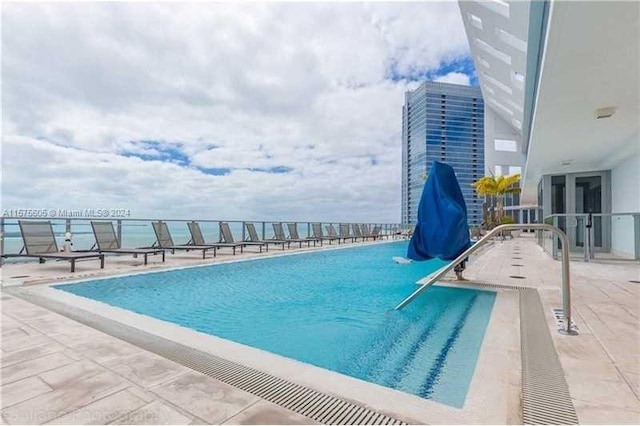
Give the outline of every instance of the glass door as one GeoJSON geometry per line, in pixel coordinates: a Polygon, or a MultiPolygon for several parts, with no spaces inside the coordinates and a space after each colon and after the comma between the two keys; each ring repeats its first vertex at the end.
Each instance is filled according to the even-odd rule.
{"type": "Polygon", "coordinates": [[[599,171],[597,172],[579,173],[567,175],[567,211],[576,215],[573,228],[568,230],[572,249],[583,252],[588,239],[588,234],[590,230],[593,250],[599,252],[609,252],[611,242],[611,217],[601,215],[611,213],[610,171],[599,171]],[[590,219],[589,212],[593,215],[590,219]]]}
{"type": "MultiPolygon", "coordinates": [[[[602,203],[602,176],[575,177],[575,214],[595,214],[603,212],[602,203]]],[[[588,216],[579,221],[579,225],[576,230],[576,238],[575,242],[577,247],[584,247],[587,238],[585,225],[593,228],[592,235],[594,239],[593,247],[603,248],[602,216],[595,216],[590,222],[588,216]]]]}
{"type": "MultiPolygon", "coordinates": [[[[566,192],[566,178],[565,174],[560,176],[551,176],[551,210],[552,214],[566,214],[566,192]]],[[[558,216],[556,225],[567,234],[566,217],[564,216],[558,216]]],[[[557,250],[561,248],[561,242],[558,238],[554,238],[557,250]]]]}

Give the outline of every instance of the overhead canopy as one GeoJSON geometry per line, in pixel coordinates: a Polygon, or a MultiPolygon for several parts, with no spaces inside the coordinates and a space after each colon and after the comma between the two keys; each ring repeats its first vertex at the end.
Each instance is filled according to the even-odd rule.
{"type": "Polygon", "coordinates": [[[544,174],[559,174],[610,169],[624,159],[637,155],[640,150],[639,132],[640,128],[640,45],[640,4],[636,2],[569,2],[555,1],[552,6],[546,49],[542,66],[526,170],[523,179],[523,202],[537,202],[537,184],[544,174]],[[615,107],[614,115],[609,118],[596,119],[597,109],[615,107]]]}
{"type": "Polygon", "coordinates": [[[452,167],[444,163],[434,161],[424,187],[417,214],[417,224],[409,245],[407,257],[416,260],[428,260],[434,258],[439,258],[445,260],[453,260],[470,246],[470,240],[468,226],[466,205],[458,182],[452,167]]]}

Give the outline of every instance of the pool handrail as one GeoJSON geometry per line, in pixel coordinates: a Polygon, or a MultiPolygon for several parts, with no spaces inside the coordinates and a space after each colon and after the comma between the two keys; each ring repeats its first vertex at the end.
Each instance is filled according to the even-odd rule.
{"type": "Polygon", "coordinates": [[[471,254],[476,251],[489,241],[493,237],[504,231],[521,230],[529,229],[538,230],[550,231],[554,233],[559,237],[562,247],[562,291],[564,323],[558,332],[567,335],[577,335],[578,333],[571,326],[572,322],[570,285],[569,256],[569,241],[567,235],[560,229],[552,225],[546,224],[507,224],[497,226],[490,231],[483,237],[443,268],[431,276],[428,280],[421,282],[421,286],[394,308],[397,310],[401,310],[423,292],[429,288],[457,265],[464,260],[471,254]]]}

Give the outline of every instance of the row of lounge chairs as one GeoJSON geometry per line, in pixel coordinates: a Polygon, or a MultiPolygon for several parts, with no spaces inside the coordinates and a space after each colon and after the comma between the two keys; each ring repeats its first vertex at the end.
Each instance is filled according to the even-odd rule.
{"type": "Polygon", "coordinates": [[[309,247],[326,241],[330,244],[334,241],[341,242],[373,239],[374,240],[387,236],[380,233],[382,227],[376,226],[371,231],[367,225],[347,224],[340,224],[340,233],[337,232],[333,225],[326,225],[327,236],[323,232],[321,224],[317,223],[312,224],[313,236],[300,238],[296,223],[287,224],[289,236],[285,235],[282,223],[273,223],[274,238],[270,239],[260,239],[253,223],[245,223],[247,233],[245,241],[236,241],[227,222],[220,222],[220,242],[210,243],[206,241],[198,222],[193,221],[187,223],[191,239],[185,244],[175,244],[166,222],[158,221],[151,223],[157,240],[151,247],[131,248],[123,248],[111,221],[92,221],[91,224],[96,243],[90,250],[61,252],[57,244],[51,221],[18,221],[24,245],[20,253],[3,255],[3,257],[14,257],[18,256],[38,258],[40,263],[44,263],[46,259],[65,260],[71,262],[71,272],[75,272],[76,260],[96,259],[100,260],[100,269],[104,268],[105,254],[127,254],[143,257],[146,266],[149,255],[161,255],[164,263],[166,251],[171,251],[172,254],[179,250],[188,251],[201,251],[203,260],[210,250],[215,258],[218,249],[231,248],[234,255],[239,247],[241,254],[244,248],[250,246],[257,247],[261,253],[263,248],[267,251],[270,244],[288,248],[297,243],[301,249],[304,243],[309,247]],[[350,227],[354,232],[350,234],[350,227]]]}

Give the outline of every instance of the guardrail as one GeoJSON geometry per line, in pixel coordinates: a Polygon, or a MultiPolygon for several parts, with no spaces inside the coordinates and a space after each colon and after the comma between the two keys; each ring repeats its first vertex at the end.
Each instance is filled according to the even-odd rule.
{"type": "MultiPolygon", "coordinates": [[[[108,221],[113,222],[117,237],[123,247],[148,247],[157,241],[150,222],[161,220],[167,223],[171,233],[176,243],[188,243],[190,235],[186,224],[194,220],[200,223],[206,242],[219,242],[221,238],[220,223],[224,222],[228,223],[235,239],[242,241],[247,239],[246,223],[253,223],[261,239],[270,239],[274,237],[271,223],[284,223],[285,233],[288,234],[287,223],[294,223],[301,238],[313,236],[312,224],[320,223],[324,235],[328,235],[325,226],[332,224],[339,233],[340,222],[296,221],[249,221],[245,220],[193,219],[101,218],[50,217],[46,216],[34,218],[28,217],[6,216],[0,218],[0,267],[3,261],[2,255],[9,254],[17,254],[22,247],[22,240],[17,220],[30,220],[51,221],[60,247],[62,247],[65,233],[71,232],[74,250],[91,250],[95,243],[90,221],[108,221]]],[[[390,236],[406,231],[399,223],[350,222],[349,224],[367,225],[371,231],[376,225],[381,227],[380,234],[390,236]]]]}
{"type": "Polygon", "coordinates": [[[482,238],[466,250],[445,267],[432,276],[408,297],[395,307],[396,311],[402,309],[412,301],[419,295],[430,287],[458,264],[480,248],[493,237],[504,231],[519,230],[529,229],[551,231],[559,237],[562,243],[562,291],[564,322],[563,327],[558,330],[561,334],[574,335],[578,333],[571,328],[571,296],[569,262],[569,241],[566,235],[562,230],[551,225],[543,224],[509,224],[498,226],[490,231],[482,238]]]}
{"type": "MultiPolygon", "coordinates": [[[[585,262],[589,262],[595,258],[595,253],[608,253],[616,260],[640,260],[640,212],[624,212],[620,213],[553,214],[544,218],[544,223],[552,225],[562,229],[567,235],[574,253],[582,251],[582,256],[585,262]],[[599,235],[596,236],[596,227],[599,227],[599,235]]],[[[538,244],[557,260],[559,253],[558,242],[556,238],[541,231],[538,236],[538,244]]]]}

